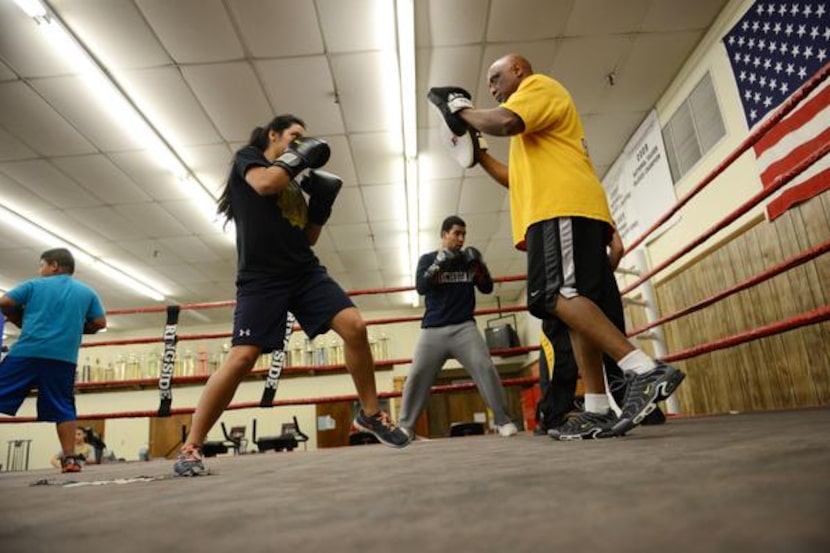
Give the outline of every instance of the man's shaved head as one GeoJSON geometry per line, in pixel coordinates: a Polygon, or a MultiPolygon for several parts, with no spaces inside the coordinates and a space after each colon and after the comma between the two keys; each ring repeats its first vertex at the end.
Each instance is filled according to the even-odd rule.
{"type": "Polygon", "coordinates": [[[526,58],[516,53],[510,53],[498,59],[492,63],[488,71],[488,83],[491,95],[500,103],[506,101],[518,87],[522,80],[533,74],[532,66],[526,58]]]}

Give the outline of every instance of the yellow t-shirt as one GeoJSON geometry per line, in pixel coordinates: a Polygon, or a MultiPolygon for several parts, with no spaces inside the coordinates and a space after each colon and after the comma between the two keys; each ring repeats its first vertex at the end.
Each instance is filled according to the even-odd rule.
{"type": "Polygon", "coordinates": [[[518,88],[502,106],[518,115],[524,121],[525,131],[511,137],[509,155],[509,191],[513,237],[516,248],[525,250],[525,237],[528,227],[537,222],[558,217],[579,216],[613,223],[604,189],[592,166],[587,149],[582,124],[571,96],[560,83],[542,74],[535,74],[522,81],[518,88]]]}

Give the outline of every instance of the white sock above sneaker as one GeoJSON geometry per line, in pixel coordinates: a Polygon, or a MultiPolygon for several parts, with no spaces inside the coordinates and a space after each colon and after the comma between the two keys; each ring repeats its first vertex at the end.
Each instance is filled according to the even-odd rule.
{"type": "Polygon", "coordinates": [[[600,394],[586,393],[584,396],[584,405],[585,411],[600,414],[605,414],[609,412],[610,408],[610,403],[607,394],[600,394]]]}
{"type": "Polygon", "coordinates": [[[644,374],[654,369],[656,365],[656,361],[650,357],[641,350],[635,349],[617,362],[622,371],[626,373],[644,374]]]}

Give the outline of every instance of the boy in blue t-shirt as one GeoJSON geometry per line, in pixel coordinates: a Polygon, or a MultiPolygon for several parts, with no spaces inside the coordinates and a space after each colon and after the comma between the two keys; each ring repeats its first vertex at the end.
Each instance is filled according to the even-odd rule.
{"type": "Polygon", "coordinates": [[[61,461],[62,472],[81,472],[81,466],[75,455],[74,439],[77,425],[74,396],[75,373],[82,334],[92,334],[106,327],[105,311],[97,294],[91,287],[73,278],[75,262],[71,252],[63,247],[45,251],[40,258],[39,271],[40,277],[26,281],[0,297],[0,309],[10,322],[21,328],[21,334],[0,364],[0,412],[10,415],[15,415],[26,396],[34,388],[38,389],[37,409],[38,420],[55,422],[63,453],[61,461]]]}

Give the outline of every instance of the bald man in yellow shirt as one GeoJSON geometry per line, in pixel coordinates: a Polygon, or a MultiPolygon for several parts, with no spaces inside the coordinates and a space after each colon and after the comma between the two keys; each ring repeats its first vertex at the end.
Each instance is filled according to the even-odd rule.
{"type": "Polygon", "coordinates": [[[502,163],[483,151],[477,152],[477,160],[485,171],[509,191],[514,246],[527,252],[528,274],[527,300],[529,312],[540,319],[558,319],[568,327],[575,356],[585,387],[585,411],[548,434],[555,440],[590,439],[621,436],[640,423],[664,399],[672,393],[686,376],[678,369],[655,360],[633,346],[607,316],[617,287],[609,285],[613,275],[607,251],[615,230],[605,192],[588,155],[583,126],[571,96],[559,82],[545,75],[534,73],[528,60],[517,54],[509,54],[495,61],[488,70],[489,92],[501,105],[491,109],[474,109],[469,93],[457,87],[431,88],[428,98],[438,107],[450,129],[461,129],[466,125],[488,135],[510,137],[509,164],[502,163]],[[626,373],[633,374],[619,419],[612,411],[604,387],[602,353],[608,354],[626,373]]]}

